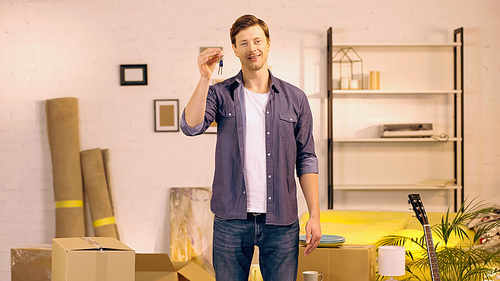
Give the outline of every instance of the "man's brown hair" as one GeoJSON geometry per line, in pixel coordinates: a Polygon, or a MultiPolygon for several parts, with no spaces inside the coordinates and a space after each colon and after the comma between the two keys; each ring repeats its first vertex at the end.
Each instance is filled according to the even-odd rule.
{"type": "Polygon", "coordinates": [[[263,20],[259,19],[252,15],[244,15],[240,17],[233,23],[233,24],[230,30],[230,34],[231,42],[235,47],[236,40],[236,36],[239,32],[248,28],[255,25],[259,25],[262,29],[263,30],[268,42],[269,42],[270,38],[269,29],[267,25],[263,20]]]}

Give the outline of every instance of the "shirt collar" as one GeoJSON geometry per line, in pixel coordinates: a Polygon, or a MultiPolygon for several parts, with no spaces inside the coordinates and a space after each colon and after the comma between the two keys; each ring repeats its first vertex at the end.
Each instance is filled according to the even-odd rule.
{"type": "MultiPolygon", "coordinates": [[[[273,76],[272,72],[269,70],[268,69],[271,80],[271,88],[274,92],[275,93],[280,93],[281,91],[279,84],[279,79],[273,76]]],[[[239,84],[243,85],[243,77],[242,70],[240,70],[238,74],[232,78],[231,79],[230,84],[238,83],[239,84]]]]}

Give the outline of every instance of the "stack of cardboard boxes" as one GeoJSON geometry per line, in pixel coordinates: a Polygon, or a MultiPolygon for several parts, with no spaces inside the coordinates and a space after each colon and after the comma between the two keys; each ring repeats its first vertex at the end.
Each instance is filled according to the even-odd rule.
{"type": "Polygon", "coordinates": [[[167,254],[145,254],[137,253],[126,245],[114,238],[97,237],[93,238],[85,237],[81,238],[62,238],[54,239],[51,248],[49,244],[39,247],[17,248],[11,250],[11,262],[12,281],[126,281],[177,281],[181,280],[200,281],[213,281],[214,277],[197,265],[191,262],[172,262],[167,254]]]}
{"type": "MultiPolygon", "coordinates": [[[[54,239],[52,245],[44,245],[33,247],[11,249],[12,261],[11,267],[12,281],[147,281],[178,281],[182,280],[201,281],[215,281],[214,277],[195,263],[191,262],[172,262],[167,254],[156,253],[152,254],[138,253],[121,242],[113,238],[96,237],[92,238],[84,237],[82,238],[62,238],[54,239]]],[[[344,245],[336,248],[319,248],[309,255],[303,257],[304,247],[300,246],[298,273],[298,281],[302,281],[302,272],[314,270],[324,274],[324,281],[340,280],[345,281],[375,281],[375,246],[359,245],[344,245]]]]}

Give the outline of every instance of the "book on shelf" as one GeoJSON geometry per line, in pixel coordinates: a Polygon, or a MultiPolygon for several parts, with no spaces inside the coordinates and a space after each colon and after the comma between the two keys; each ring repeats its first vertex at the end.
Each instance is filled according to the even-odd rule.
{"type": "Polygon", "coordinates": [[[427,180],[423,180],[416,183],[417,186],[439,186],[441,187],[453,185],[455,182],[455,180],[453,179],[425,179],[427,180]]]}

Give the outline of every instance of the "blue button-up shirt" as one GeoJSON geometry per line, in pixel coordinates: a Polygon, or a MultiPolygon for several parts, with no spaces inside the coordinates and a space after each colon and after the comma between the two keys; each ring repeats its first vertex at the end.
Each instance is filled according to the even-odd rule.
{"type": "MultiPolygon", "coordinates": [[[[310,107],[306,96],[302,90],[286,82],[275,77],[270,73],[272,83],[269,98],[265,111],[265,134],[267,194],[267,203],[266,224],[277,225],[290,225],[296,221],[298,213],[296,184],[294,174],[295,168],[298,176],[308,173],[318,173],[318,162],[315,152],[313,134],[313,122],[310,107]]],[[[253,152],[244,150],[246,118],[243,79],[241,70],[237,75],[220,83],[210,86],[207,98],[205,116],[204,121],[193,129],[186,124],[184,111],[181,120],[181,130],[188,136],[199,135],[206,131],[214,120],[217,124],[217,140],[215,156],[215,170],[212,188],[211,209],[216,216],[227,219],[247,219],[247,197],[244,176],[244,154],[253,152]]]]}

